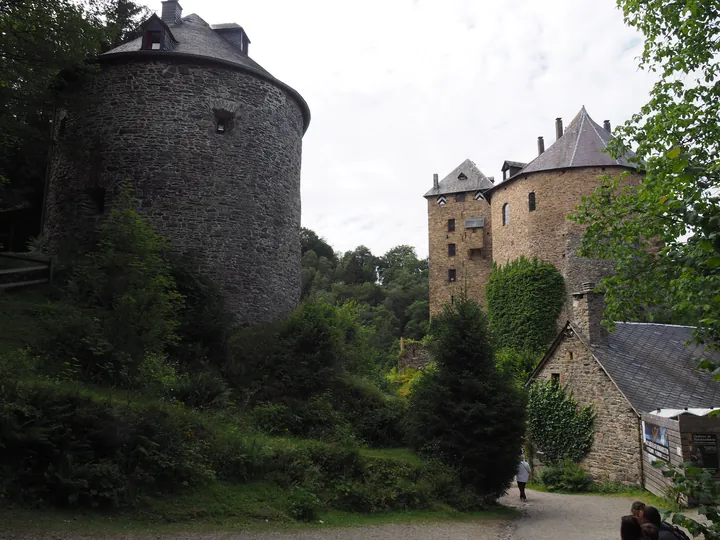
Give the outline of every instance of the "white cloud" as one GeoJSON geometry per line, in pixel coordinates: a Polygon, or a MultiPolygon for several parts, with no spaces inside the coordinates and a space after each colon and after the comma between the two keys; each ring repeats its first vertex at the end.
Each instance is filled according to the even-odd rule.
{"type": "MultiPolygon", "coordinates": [[[[495,3],[472,0],[372,0],[350,3],[327,0],[180,0],[185,14],[196,13],[210,23],[236,22],[244,27],[251,38],[250,55],[265,68],[301,93],[309,104],[313,118],[304,140],[302,181],[303,223],[343,252],[363,243],[378,255],[399,244],[412,244],[422,256],[427,254],[426,200],[421,196],[431,187],[434,171],[443,176],[468,157],[487,175],[499,179],[502,160],[530,161],[536,155],[536,136],[545,135],[546,146],[554,141],[554,118],[560,116],[568,123],[583,104],[598,123],[607,118],[615,125],[625,120],[645,102],[652,80],[636,67],[642,44],[639,35],[625,26],[613,0],[501,0],[495,3]]],[[[144,1],[152,9],[160,9],[160,0],[144,1]]]]}

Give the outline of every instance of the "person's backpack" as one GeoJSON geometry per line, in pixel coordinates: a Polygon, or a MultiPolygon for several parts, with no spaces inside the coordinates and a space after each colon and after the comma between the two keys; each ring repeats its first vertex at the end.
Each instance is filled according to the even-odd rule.
{"type": "Polygon", "coordinates": [[[665,522],[661,523],[661,528],[665,528],[667,530],[671,531],[674,536],[677,540],[691,540],[685,532],[678,527],[665,522]]]}

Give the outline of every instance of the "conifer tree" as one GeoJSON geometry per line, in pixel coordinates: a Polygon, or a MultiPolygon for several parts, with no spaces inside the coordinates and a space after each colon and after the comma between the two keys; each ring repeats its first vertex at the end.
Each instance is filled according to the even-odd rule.
{"type": "Polygon", "coordinates": [[[464,298],[452,305],[447,305],[441,315],[433,321],[431,329],[432,345],[437,367],[425,373],[414,388],[411,398],[408,425],[409,443],[421,452],[439,457],[444,462],[457,468],[465,484],[471,486],[481,495],[488,498],[498,498],[507,488],[516,470],[524,428],[524,398],[509,378],[496,368],[486,318],[479,305],[473,300],[464,298]]]}

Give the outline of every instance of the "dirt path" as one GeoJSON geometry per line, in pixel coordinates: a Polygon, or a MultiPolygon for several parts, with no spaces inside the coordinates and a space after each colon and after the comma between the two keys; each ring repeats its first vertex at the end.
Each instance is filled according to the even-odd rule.
{"type": "Polygon", "coordinates": [[[503,540],[571,540],[585,538],[596,540],[617,540],[619,535],[620,516],[628,515],[633,499],[585,495],[564,495],[538,492],[527,490],[528,502],[524,504],[519,502],[519,491],[514,486],[501,501],[505,505],[520,508],[523,512],[523,517],[511,524],[503,540]]]}

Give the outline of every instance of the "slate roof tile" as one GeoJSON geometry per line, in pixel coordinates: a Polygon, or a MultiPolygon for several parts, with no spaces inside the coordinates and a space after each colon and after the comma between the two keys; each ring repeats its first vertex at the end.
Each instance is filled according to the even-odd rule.
{"type": "Polygon", "coordinates": [[[430,197],[445,194],[457,193],[471,191],[486,190],[492,188],[493,184],[492,180],[484,175],[473,161],[466,159],[448,175],[439,182],[439,187],[429,190],[423,197],[430,197]],[[458,178],[461,174],[465,175],[465,179],[458,178]]]}

